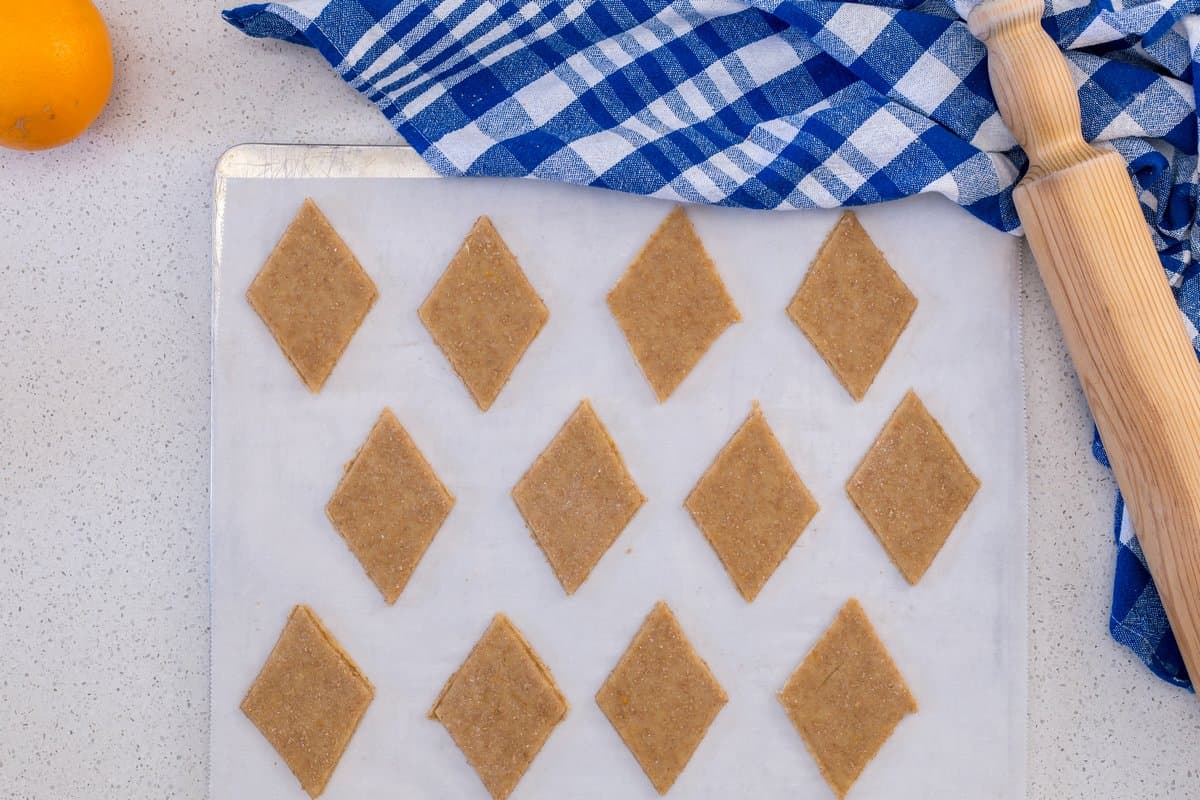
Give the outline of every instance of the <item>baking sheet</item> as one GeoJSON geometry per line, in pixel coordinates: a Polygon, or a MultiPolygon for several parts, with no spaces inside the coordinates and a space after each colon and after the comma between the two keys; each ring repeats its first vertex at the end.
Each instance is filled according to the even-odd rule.
{"type": "Polygon", "coordinates": [[[745,320],[726,331],[667,403],[658,405],[604,304],[605,294],[671,207],[660,201],[532,181],[435,179],[408,148],[320,148],[248,146],[227,153],[218,171],[215,210],[211,561],[212,613],[211,797],[304,797],[295,778],[237,707],[295,604],[309,603],[375,684],[377,694],[329,784],[325,797],[487,798],[486,791],[444,729],[424,715],[497,610],[509,615],[548,665],[572,707],[520,783],[513,798],[653,798],[657,795],[592,698],[655,602],[665,598],[730,698],[669,795],[682,798],[833,797],[774,696],[848,597],[859,597],[921,706],[903,721],[850,793],[853,799],[1024,797],[1026,662],[1026,500],[1017,241],[982,225],[941,198],[923,197],[859,211],[860,219],[920,302],[915,315],[863,402],[854,403],[783,311],[837,215],[833,212],[757,213],[708,207],[688,210],[745,320]],[[921,583],[908,587],[850,503],[842,486],[891,412],[909,387],[915,388],[982,482],[982,488],[921,583]],[[648,501],[574,597],[566,597],[508,495],[510,489],[584,396],[591,398],[648,501]],[[319,396],[310,395],[244,298],[245,289],[306,196],[313,196],[378,285],[380,297],[319,396]],[[480,413],[415,314],[478,214],[489,214],[550,309],[550,318],[489,413],[480,413]],[[821,510],[753,604],[744,602],[681,503],[757,400],[821,510]],[[325,516],[323,506],[384,405],[392,408],[458,501],[396,605],[388,607],[325,516]]]}

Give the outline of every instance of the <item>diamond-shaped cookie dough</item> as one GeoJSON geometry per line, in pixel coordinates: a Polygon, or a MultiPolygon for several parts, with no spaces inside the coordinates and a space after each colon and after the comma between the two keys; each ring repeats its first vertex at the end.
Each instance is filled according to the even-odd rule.
{"type": "Polygon", "coordinates": [[[314,799],[322,793],[374,695],[373,686],[320,621],[310,607],[299,605],[294,608],[269,657],[241,703],[241,710],[267,739],[294,774],[305,791],[314,799]]]}
{"type": "Polygon", "coordinates": [[[376,286],[347,246],[312,200],[307,198],[246,292],[248,301],[264,322],[310,391],[319,392],[378,296],[376,286]]]}
{"type": "Polygon", "coordinates": [[[548,311],[513,255],[487,216],[478,219],[441,277],[418,311],[420,318],[482,411],[490,408],[525,352],[548,319],[548,311]]]}
{"type": "Polygon", "coordinates": [[[823,244],[787,310],[788,315],[803,332],[855,400],[863,398],[915,310],[918,301],[886,260],[852,212],[845,212],[823,244]]]}
{"type": "Polygon", "coordinates": [[[442,483],[390,409],[385,408],[352,461],[346,466],[345,473],[326,507],[327,515],[387,602],[394,603],[404,588],[421,558],[454,504],[454,498],[442,483]]]}
{"type": "Polygon", "coordinates": [[[830,786],[840,799],[846,794],[904,717],[917,711],[917,705],[904,680],[857,600],[851,598],[786,683],[778,698],[830,786]]]}
{"type": "Polygon", "coordinates": [[[618,450],[589,402],[584,400],[512,490],[513,499],[567,594],[575,592],[646,500],[627,470],[618,450]]]}
{"type": "Polygon", "coordinates": [[[942,547],[979,488],[980,482],[967,466],[944,431],[913,392],[909,390],[846,485],[847,493],[890,557],[910,584],[917,584],[942,547]]]}
{"type": "Polygon", "coordinates": [[[507,617],[499,613],[458,670],[450,677],[428,716],[444,726],[493,797],[502,800],[513,791],[553,730],[566,714],[568,705],[548,669],[507,617]]]}
{"type": "Polygon", "coordinates": [[[721,451],[687,498],[685,505],[724,565],[738,590],[747,601],[753,600],[782,561],[819,508],[797,473],[771,430],[759,406],[756,402],[750,415],[721,451]]]}
{"type": "Polygon", "coordinates": [[[741,318],[715,267],[682,207],[676,207],[651,237],[608,296],[609,309],[622,330],[638,364],[660,402],[668,398],[722,333],[741,318]]]}
{"type": "Polygon", "coordinates": [[[728,698],[707,665],[693,649],[672,612],[665,603],[660,602],[650,613],[596,696],[597,703],[658,792],[663,795],[669,790],[685,767],[728,698]]]}

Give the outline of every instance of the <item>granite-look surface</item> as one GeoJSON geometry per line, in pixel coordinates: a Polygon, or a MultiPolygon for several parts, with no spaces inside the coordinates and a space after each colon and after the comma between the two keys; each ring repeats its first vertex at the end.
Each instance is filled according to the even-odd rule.
{"type": "MultiPolygon", "coordinates": [[[[218,4],[98,0],[112,28],[117,65],[115,101],[83,140],[50,153],[0,152],[0,605],[0,796],[15,800],[93,798],[202,798],[206,796],[208,656],[207,554],[210,202],[213,167],[224,149],[241,142],[396,143],[383,117],[332,74],[315,51],[247,39],[220,21],[218,4]]],[[[1111,569],[1111,478],[1090,456],[1090,422],[1045,296],[1030,267],[1026,267],[1026,341],[1031,457],[1030,688],[1030,796],[1034,798],[1195,797],[1200,791],[1200,701],[1151,677],[1105,630],[1111,569]]]]}

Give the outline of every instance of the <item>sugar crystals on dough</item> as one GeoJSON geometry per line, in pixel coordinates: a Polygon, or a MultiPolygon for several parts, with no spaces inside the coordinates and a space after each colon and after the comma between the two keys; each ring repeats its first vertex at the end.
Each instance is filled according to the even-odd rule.
{"type": "Polygon", "coordinates": [[[567,713],[568,705],[548,669],[511,621],[504,614],[498,614],[460,667],[448,680],[428,716],[444,726],[495,800],[503,800],[513,791],[554,729],[567,713]]]}
{"type": "Polygon", "coordinates": [[[846,794],[904,717],[917,711],[917,703],[859,602],[851,598],[786,683],[778,698],[830,786],[841,799],[846,794]]]}
{"type": "Polygon", "coordinates": [[[845,212],[826,239],[787,310],[788,315],[803,332],[855,400],[863,398],[909,321],[917,305],[916,299],[863,228],[853,212],[845,212]]]}
{"type": "Polygon", "coordinates": [[[312,199],[307,198],[246,292],[248,301],[264,322],[310,391],[319,392],[377,298],[376,285],[312,199]]]}
{"type": "Polygon", "coordinates": [[[917,584],[932,563],[979,488],[981,483],[966,464],[945,432],[914,392],[909,390],[848,482],[847,493],[890,557],[910,584],[917,584]]]}
{"type": "Polygon", "coordinates": [[[374,695],[374,687],[308,606],[298,605],[293,610],[269,657],[241,703],[241,710],[272,745],[311,797],[315,798],[322,793],[374,695]]]}
{"type": "Polygon", "coordinates": [[[609,309],[623,332],[637,362],[660,402],[665,401],[688,375],[721,334],[741,317],[716,268],[682,207],[677,207],[667,217],[647,242],[608,296],[609,309]]]}
{"type": "Polygon", "coordinates": [[[391,410],[385,407],[361,448],[349,464],[326,508],[327,515],[387,602],[394,603],[408,582],[417,565],[454,504],[454,497],[446,488],[391,410]]]}

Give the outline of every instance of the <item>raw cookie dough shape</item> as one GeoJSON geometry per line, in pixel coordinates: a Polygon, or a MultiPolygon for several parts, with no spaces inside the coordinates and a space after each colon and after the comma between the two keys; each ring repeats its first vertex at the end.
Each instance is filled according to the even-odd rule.
{"type": "Polygon", "coordinates": [[[682,207],[676,207],[650,238],[607,297],[609,309],[622,330],[638,364],[660,402],[664,402],[691,371],[717,338],[732,324],[741,320],[740,314],[682,207]]]}
{"type": "Polygon", "coordinates": [[[326,507],[327,516],[388,603],[394,603],[454,504],[454,497],[442,483],[390,409],[385,408],[354,458],[346,466],[344,475],[326,507]]]}
{"type": "Polygon", "coordinates": [[[686,766],[728,697],[706,664],[691,646],[674,615],[665,603],[659,602],[647,617],[623,655],[596,695],[596,702],[659,793],[666,794],[686,766]]]}
{"type": "Polygon", "coordinates": [[[498,613],[459,669],[449,678],[429,714],[429,718],[441,722],[493,797],[502,800],[512,792],[553,730],[566,714],[568,705],[546,666],[506,616],[498,613]]]}
{"type": "Polygon", "coordinates": [[[314,799],[322,793],[374,695],[374,687],[308,606],[298,605],[293,610],[270,655],[239,707],[274,748],[294,774],[305,791],[314,799]]]}
{"type": "Polygon", "coordinates": [[[630,475],[615,444],[589,402],[584,399],[554,438],[512,490],[512,496],[529,529],[568,595],[575,592],[646,500],[630,475]]]}
{"type": "Polygon", "coordinates": [[[753,600],[783,560],[817,511],[818,505],[800,479],[756,402],[749,416],[720,452],[685,501],[685,506],[722,562],[741,595],[749,602],[753,600]]]}
{"type": "Polygon", "coordinates": [[[489,218],[483,215],[476,222],[448,266],[419,310],[419,317],[471,394],[480,410],[487,411],[493,403],[528,348],[548,319],[548,310],[489,218]]]}
{"type": "Polygon", "coordinates": [[[247,299],[271,332],[283,352],[312,393],[319,392],[377,298],[377,287],[347,246],[312,200],[307,198],[247,290],[247,299]]]}
{"type": "Polygon", "coordinates": [[[913,586],[920,580],[942,547],[980,486],[980,482],[967,466],[946,434],[911,389],[905,396],[846,485],[848,495],[901,573],[913,586]]]}
{"type": "Polygon", "coordinates": [[[855,401],[863,398],[915,310],[917,301],[851,212],[845,212],[826,239],[787,310],[789,316],[811,342],[855,401]]]}
{"type": "Polygon", "coordinates": [[[778,694],[778,698],[829,785],[840,799],[844,796],[906,715],[917,712],[917,703],[858,601],[852,598],[844,606],[833,623],[820,638],[778,694]]]}

